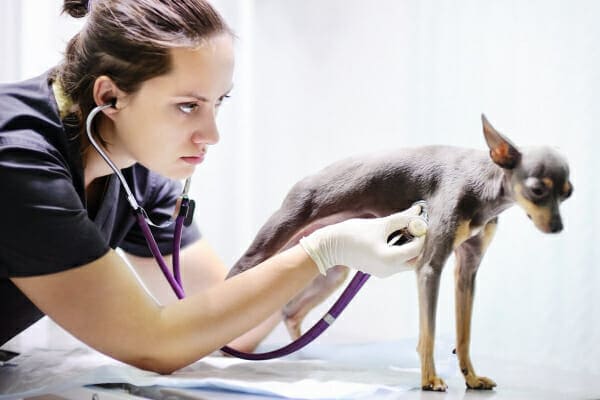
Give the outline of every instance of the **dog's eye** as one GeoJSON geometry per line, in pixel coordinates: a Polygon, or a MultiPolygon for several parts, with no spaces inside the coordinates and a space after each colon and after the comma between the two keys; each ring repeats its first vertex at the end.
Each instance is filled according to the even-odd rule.
{"type": "Polygon", "coordinates": [[[546,190],[545,189],[544,187],[535,187],[530,189],[535,196],[540,197],[544,195],[546,190]]]}
{"type": "Polygon", "coordinates": [[[546,196],[549,190],[547,186],[540,180],[534,178],[530,178],[526,184],[532,196],[533,200],[539,200],[546,196]]]}
{"type": "Polygon", "coordinates": [[[548,188],[542,183],[539,181],[531,185],[528,185],[529,191],[531,198],[531,200],[536,201],[543,200],[548,194],[548,188]]]}

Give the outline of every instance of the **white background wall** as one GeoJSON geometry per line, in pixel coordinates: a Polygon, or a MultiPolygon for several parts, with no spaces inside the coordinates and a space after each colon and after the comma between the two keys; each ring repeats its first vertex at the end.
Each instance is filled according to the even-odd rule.
{"type": "MultiPolygon", "coordinates": [[[[562,206],[565,230],[555,237],[538,232],[520,209],[511,209],[501,217],[500,228],[479,273],[473,328],[473,353],[600,374],[599,273],[597,269],[599,213],[597,116],[600,110],[600,52],[598,47],[600,3],[594,0],[486,1],[380,0],[374,3],[355,0],[219,0],[214,3],[237,33],[237,67],[233,97],[220,114],[222,139],[196,173],[193,190],[199,209],[196,217],[205,235],[228,264],[233,264],[294,182],[333,161],[352,154],[402,146],[444,144],[484,148],[479,115],[484,111],[493,124],[520,145],[548,144],[560,148],[570,161],[574,195],[562,206]]],[[[82,23],[58,16],[59,0],[4,0],[0,13],[0,82],[23,78],[40,73],[58,61],[65,43],[82,23]]],[[[419,325],[414,274],[407,273],[384,280],[372,279],[321,342],[362,342],[416,338],[419,325]]],[[[443,276],[438,311],[438,336],[454,340],[452,259],[443,276]]],[[[272,343],[286,340],[281,328],[269,339],[272,343]]],[[[310,319],[314,320],[326,309],[322,306],[310,319]]]]}

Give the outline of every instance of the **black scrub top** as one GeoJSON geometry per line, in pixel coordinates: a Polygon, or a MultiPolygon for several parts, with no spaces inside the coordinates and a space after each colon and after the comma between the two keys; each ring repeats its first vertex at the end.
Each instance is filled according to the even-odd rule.
{"type": "MultiPolygon", "coordinates": [[[[94,215],[89,215],[86,206],[79,133],[73,128],[65,127],[59,116],[59,111],[51,86],[52,73],[49,71],[41,76],[20,83],[0,85],[0,346],[42,317],[43,313],[21,293],[8,278],[49,274],[84,265],[104,255],[111,248],[119,247],[129,253],[140,256],[151,256],[142,233],[135,222],[135,217],[115,174],[107,178],[102,199],[94,215]]],[[[121,171],[137,200],[154,222],[166,221],[170,217],[181,189],[180,183],[154,173],[138,164],[121,171]]],[[[172,250],[173,227],[152,230],[162,254],[170,254],[172,250]]],[[[184,229],[182,237],[182,247],[200,238],[198,229],[193,225],[184,229]]]]}

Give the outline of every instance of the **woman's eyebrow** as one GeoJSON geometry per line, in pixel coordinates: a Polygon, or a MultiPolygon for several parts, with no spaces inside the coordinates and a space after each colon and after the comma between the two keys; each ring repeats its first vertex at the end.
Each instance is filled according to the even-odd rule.
{"type": "Polygon", "coordinates": [[[188,97],[193,98],[199,101],[204,102],[208,102],[208,99],[205,97],[193,92],[186,92],[175,96],[178,97],[188,97]]]}
{"type": "MultiPolygon", "coordinates": [[[[184,93],[177,97],[192,97],[202,102],[206,102],[210,101],[206,97],[202,96],[195,92],[188,92],[184,93]]],[[[219,97],[227,96],[233,89],[233,85],[221,96],[219,97]]]]}
{"type": "Polygon", "coordinates": [[[228,90],[222,95],[225,96],[226,96],[230,94],[234,87],[233,83],[228,90]]]}

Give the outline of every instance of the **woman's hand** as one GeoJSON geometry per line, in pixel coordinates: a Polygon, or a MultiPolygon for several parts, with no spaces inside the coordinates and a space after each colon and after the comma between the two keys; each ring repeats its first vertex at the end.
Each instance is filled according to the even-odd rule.
{"type": "Polygon", "coordinates": [[[411,267],[423,248],[427,226],[425,219],[419,216],[421,209],[421,205],[415,205],[409,209],[383,218],[364,219],[354,218],[322,228],[301,239],[300,244],[313,260],[322,274],[335,265],[343,265],[377,277],[386,277],[411,267]],[[389,236],[395,232],[404,229],[408,230],[415,238],[401,245],[392,245],[388,243],[389,236]]]}

